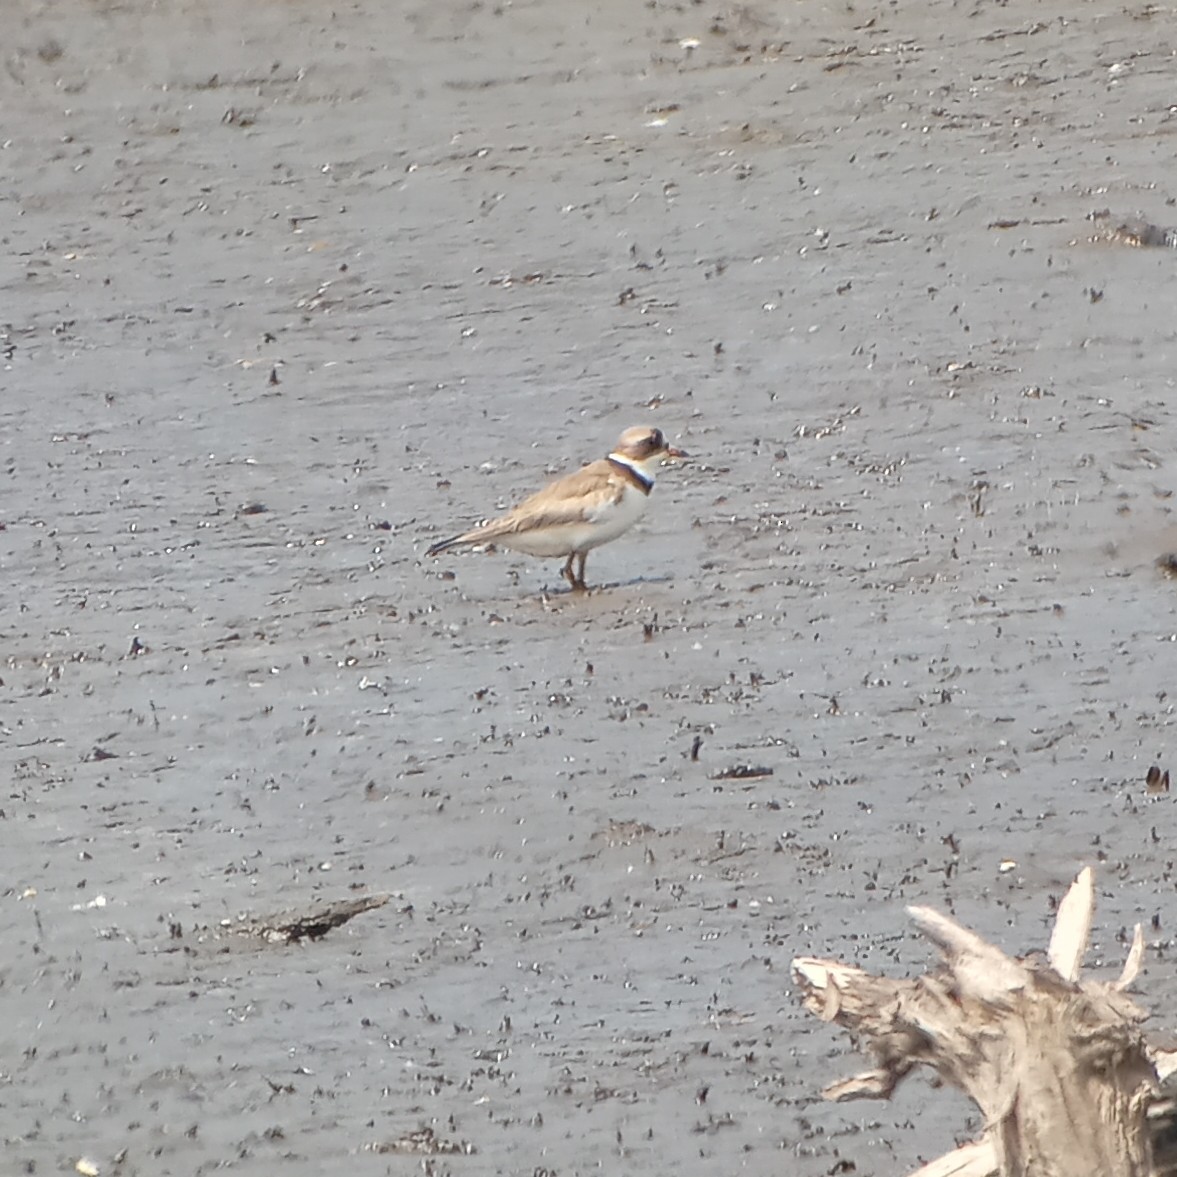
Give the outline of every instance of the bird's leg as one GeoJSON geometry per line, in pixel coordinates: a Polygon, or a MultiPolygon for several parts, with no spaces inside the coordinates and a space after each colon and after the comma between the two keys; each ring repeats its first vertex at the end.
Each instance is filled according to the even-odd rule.
{"type": "Polygon", "coordinates": [[[577,590],[586,592],[587,588],[584,577],[587,552],[581,552],[578,556],[578,570],[575,578],[572,582],[572,587],[577,590]]]}
{"type": "Polygon", "coordinates": [[[576,557],[576,553],[570,553],[567,561],[561,570],[561,574],[569,583],[574,589],[576,586],[576,581],[573,571],[573,563],[576,557]]]}

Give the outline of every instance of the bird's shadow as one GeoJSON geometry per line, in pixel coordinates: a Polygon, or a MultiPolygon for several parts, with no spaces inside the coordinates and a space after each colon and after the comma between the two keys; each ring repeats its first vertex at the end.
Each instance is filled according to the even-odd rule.
{"type": "Polygon", "coordinates": [[[629,579],[591,585],[585,589],[576,589],[569,586],[561,586],[553,588],[546,586],[541,590],[543,597],[550,599],[589,599],[609,591],[637,587],[644,585],[658,585],[672,583],[674,578],[670,575],[638,576],[629,579]]]}

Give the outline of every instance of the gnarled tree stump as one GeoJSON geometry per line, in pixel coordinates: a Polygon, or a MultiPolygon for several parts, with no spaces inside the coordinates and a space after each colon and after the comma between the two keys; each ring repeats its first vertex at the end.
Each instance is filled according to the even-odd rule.
{"type": "Polygon", "coordinates": [[[1139,925],[1120,978],[1114,982],[1080,981],[1079,970],[1090,932],[1094,898],[1092,871],[1084,869],[1061,904],[1046,959],[1013,959],[954,921],[924,906],[908,909],[918,926],[942,950],[943,967],[915,980],[883,979],[834,961],[803,957],[793,961],[793,974],[808,1010],[847,1029],[877,1065],[871,1070],[827,1088],[827,1099],[888,1098],[904,1077],[919,1065],[928,1066],[972,1098],[986,1118],[984,1138],[922,1168],[915,1177],[1155,1177],[1177,1173],[1170,1140],[1177,1117],[1160,1080],[1177,1066],[1177,1056],[1151,1048],[1139,1028],[1147,1014],[1123,992],[1137,976],[1144,944],[1139,925]]]}

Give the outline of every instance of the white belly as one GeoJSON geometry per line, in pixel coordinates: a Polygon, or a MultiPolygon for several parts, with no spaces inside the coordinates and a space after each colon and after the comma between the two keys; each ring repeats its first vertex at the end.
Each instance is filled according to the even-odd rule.
{"type": "Polygon", "coordinates": [[[619,537],[641,518],[647,508],[647,496],[635,488],[627,488],[620,502],[603,506],[594,518],[567,524],[553,525],[499,537],[494,541],[502,546],[538,557],[563,557],[575,553],[583,553],[619,537]]]}

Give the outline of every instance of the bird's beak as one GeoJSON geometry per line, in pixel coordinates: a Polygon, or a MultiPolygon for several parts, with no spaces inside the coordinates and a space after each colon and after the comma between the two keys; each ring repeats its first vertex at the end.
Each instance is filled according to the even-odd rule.
{"type": "Polygon", "coordinates": [[[668,446],[664,457],[670,459],[684,459],[690,457],[687,452],[672,446],[668,446]]]}

